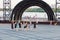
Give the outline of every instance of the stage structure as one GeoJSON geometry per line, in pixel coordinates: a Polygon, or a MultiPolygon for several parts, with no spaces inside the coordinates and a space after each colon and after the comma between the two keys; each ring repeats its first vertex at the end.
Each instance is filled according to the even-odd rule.
{"type": "Polygon", "coordinates": [[[58,7],[60,10],[60,5],[59,7],[60,3],[60,0],[56,0],[55,9],[55,15],[57,20],[59,21],[60,17],[60,13],[58,13],[58,7]]]}
{"type": "MultiPolygon", "coordinates": [[[[56,1],[56,5],[55,6],[56,8],[55,15],[52,9],[47,3],[42,0],[23,0],[16,5],[13,10],[12,12],[11,5],[11,1],[13,0],[3,0],[3,9],[0,11],[3,11],[3,20],[8,20],[7,23],[10,19],[12,22],[12,20],[16,21],[14,20],[21,20],[22,19],[22,15],[24,11],[28,8],[32,6],[38,6],[42,8],[46,13],[48,17],[48,21],[52,20],[50,21],[56,21],[58,19],[55,17],[59,16],[57,14],[57,4],[60,4],[60,3],[57,2],[57,0],[56,1]],[[18,10],[18,11],[17,12],[17,10],[18,10]]],[[[5,21],[3,21],[3,22],[7,22],[5,21]]],[[[1,22],[2,22],[2,21],[1,21],[1,22]]]]}
{"type": "Polygon", "coordinates": [[[3,20],[9,20],[11,13],[11,0],[3,0],[3,20]]]}
{"type": "Polygon", "coordinates": [[[32,6],[38,6],[42,8],[47,14],[49,22],[50,21],[55,21],[56,19],[54,13],[49,5],[45,2],[41,0],[24,0],[22,1],[16,5],[12,12],[11,16],[11,20],[12,20],[14,15],[14,20],[19,20],[20,17],[20,21],[22,16],[22,15],[24,11],[28,8],[32,6]],[[18,11],[17,12],[17,10],[18,10],[18,11]]]}

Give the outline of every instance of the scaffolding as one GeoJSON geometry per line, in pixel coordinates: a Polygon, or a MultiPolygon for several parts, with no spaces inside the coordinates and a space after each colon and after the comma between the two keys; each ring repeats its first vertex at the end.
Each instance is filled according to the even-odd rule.
{"type": "Polygon", "coordinates": [[[9,20],[11,13],[11,0],[3,0],[3,20],[9,20]]]}
{"type": "Polygon", "coordinates": [[[58,9],[60,9],[60,0],[56,0],[55,11],[55,15],[58,21],[60,18],[60,13],[58,13],[58,9]]]}

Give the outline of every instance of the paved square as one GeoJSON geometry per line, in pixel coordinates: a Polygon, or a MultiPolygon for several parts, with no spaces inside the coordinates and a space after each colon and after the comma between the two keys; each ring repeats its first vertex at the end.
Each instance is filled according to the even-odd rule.
{"type": "Polygon", "coordinates": [[[18,31],[12,30],[10,28],[10,24],[0,24],[0,40],[60,40],[60,26],[58,24],[57,26],[51,25],[37,25],[37,27],[38,28],[34,29],[32,24],[31,26],[32,27],[28,30],[23,29],[18,31]]]}

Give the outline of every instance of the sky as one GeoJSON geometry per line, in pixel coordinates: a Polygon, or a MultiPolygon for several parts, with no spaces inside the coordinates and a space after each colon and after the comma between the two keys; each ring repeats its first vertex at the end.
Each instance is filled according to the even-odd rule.
{"type": "MultiPolygon", "coordinates": [[[[21,1],[23,0],[11,0],[11,8],[15,8],[13,7],[15,6],[21,1]]],[[[42,0],[44,1],[50,5],[50,7],[52,3],[54,5],[56,3],[55,0],[42,0]]],[[[0,8],[3,8],[3,0],[0,0],[0,8]]]]}
{"type": "MultiPolygon", "coordinates": [[[[11,7],[12,9],[21,1],[23,0],[11,0],[11,7]]],[[[57,2],[54,0],[42,0],[45,2],[50,5],[50,6],[55,4],[57,2]]],[[[3,8],[3,0],[0,0],[0,8],[3,8]]],[[[1,10],[0,12],[0,16],[3,16],[3,12],[1,10]]],[[[60,2],[59,0],[58,1],[60,2]]]]}

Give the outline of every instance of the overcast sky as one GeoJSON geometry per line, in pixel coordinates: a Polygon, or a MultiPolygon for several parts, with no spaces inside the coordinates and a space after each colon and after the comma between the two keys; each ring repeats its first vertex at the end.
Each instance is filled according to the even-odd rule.
{"type": "MultiPolygon", "coordinates": [[[[14,6],[20,2],[21,1],[23,0],[11,0],[11,7],[14,8],[14,6]]],[[[53,5],[55,4],[55,0],[42,0],[44,1],[50,5],[54,4],[53,5]]],[[[3,0],[0,0],[0,8],[4,7],[3,6],[3,0]]]]}

